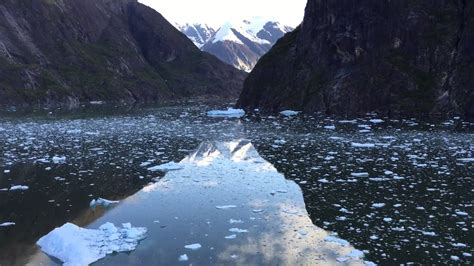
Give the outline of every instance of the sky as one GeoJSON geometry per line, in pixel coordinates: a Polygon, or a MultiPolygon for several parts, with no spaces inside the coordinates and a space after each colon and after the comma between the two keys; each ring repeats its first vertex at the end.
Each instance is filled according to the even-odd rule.
{"type": "Polygon", "coordinates": [[[255,17],[263,18],[277,21],[285,25],[295,27],[302,22],[305,8],[307,0],[140,0],[138,1],[153,8],[162,14],[169,22],[182,24],[187,23],[205,23],[215,27],[220,27],[225,21],[233,21],[245,19],[251,19],[255,17]]]}

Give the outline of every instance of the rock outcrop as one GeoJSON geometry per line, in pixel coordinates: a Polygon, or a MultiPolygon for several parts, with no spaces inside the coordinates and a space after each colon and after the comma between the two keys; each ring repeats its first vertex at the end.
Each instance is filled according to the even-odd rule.
{"type": "Polygon", "coordinates": [[[0,104],[76,104],[83,101],[160,101],[178,99],[185,97],[238,97],[245,74],[221,62],[217,58],[201,51],[184,35],[179,32],[156,11],[133,0],[2,0],[0,4],[0,104]]]}
{"type": "Polygon", "coordinates": [[[389,115],[436,114],[460,114],[466,117],[474,117],[474,2],[465,0],[442,0],[424,1],[402,0],[309,0],[306,8],[304,21],[301,26],[281,39],[258,63],[246,80],[238,105],[248,109],[259,108],[273,111],[292,109],[314,112],[320,111],[328,114],[353,115],[376,111],[389,115]]]}

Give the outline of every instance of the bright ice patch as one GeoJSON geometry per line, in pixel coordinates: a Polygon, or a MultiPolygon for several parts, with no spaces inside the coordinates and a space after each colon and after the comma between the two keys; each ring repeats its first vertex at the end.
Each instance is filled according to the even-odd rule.
{"type": "Polygon", "coordinates": [[[101,198],[97,198],[99,199],[93,199],[90,203],[90,207],[94,208],[95,207],[100,205],[106,207],[107,207],[114,204],[118,204],[120,202],[118,201],[114,201],[101,198]]]}
{"type": "Polygon", "coordinates": [[[45,236],[42,237],[37,243],[41,248],[41,250],[51,256],[55,257],[64,262],[64,265],[87,265],[105,257],[107,255],[116,252],[122,252],[131,251],[135,249],[140,241],[146,237],[147,229],[142,227],[132,227],[130,223],[123,224],[123,227],[117,227],[111,223],[107,223],[100,226],[98,230],[88,229],[82,228],[70,223],[67,223],[62,226],[55,229],[45,236]]]}
{"type": "Polygon", "coordinates": [[[216,110],[208,111],[207,114],[208,116],[213,117],[220,117],[239,118],[245,116],[245,112],[243,109],[239,109],[229,108],[226,110],[216,110]]]}
{"type": "Polygon", "coordinates": [[[10,191],[21,190],[27,190],[30,188],[27,186],[19,185],[15,185],[11,187],[10,190],[10,191]]]}
{"type": "Polygon", "coordinates": [[[351,145],[352,147],[361,148],[374,148],[375,146],[375,144],[369,143],[358,143],[352,142],[351,145]]]}
{"type": "Polygon", "coordinates": [[[217,209],[228,209],[235,208],[238,206],[234,205],[222,205],[220,206],[216,206],[217,209]]]}
{"type": "Polygon", "coordinates": [[[197,250],[201,248],[202,247],[201,244],[197,243],[195,244],[185,245],[184,247],[187,249],[193,250],[197,250]]]}
{"type": "Polygon", "coordinates": [[[188,254],[183,254],[182,256],[181,254],[178,260],[181,262],[184,262],[189,260],[188,256],[186,255],[188,254]]]}
{"type": "Polygon", "coordinates": [[[13,222],[3,222],[5,223],[1,223],[0,226],[1,227],[6,227],[13,226],[16,224],[13,222]]]}
{"type": "Polygon", "coordinates": [[[284,116],[290,117],[291,116],[295,116],[299,114],[300,112],[301,111],[286,110],[285,111],[281,111],[280,114],[284,116]]]}

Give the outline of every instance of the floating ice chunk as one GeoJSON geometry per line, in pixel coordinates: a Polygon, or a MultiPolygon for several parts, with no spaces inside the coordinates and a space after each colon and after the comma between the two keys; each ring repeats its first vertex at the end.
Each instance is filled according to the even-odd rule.
{"type": "Polygon", "coordinates": [[[246,229],[232,228],[228,230],[231,232],[236,233],[246,233],[249,231],[246,229]]]}
{"type": "Polygon", "coordinates": [[[226,110],[214,110],[207,112],[207,115],[210,117],[221,117],[236,118],[240,118],[244,116],[245,116],[245,112],[243,109],[239,109],[229,108],[226,110]]]}
{"type": "Polygon", "coordinates": [[[140,241],[146,237],[147,228],[133,227],[129,224],[124,224],[122,229],[111,223],[107,223],[103,225],[97,230],[88,229],[82,228],[70,223],[67,223],[62,226],[55,229],[45,236],[42,237],[37,243],[41,248],[41,250],[49,255],[57,258],[62,261],[66,265],[87,265],[105,257],[107,255],[116,252],[122,252],[131,251],[135,249],[140,241]]]}
{"type": "Polygon", "coordinates": [[[6,174],[10,173],[10,170],[4,170],[5,175],[6,174]]]}
{"type": "Polygon", "coordinates": [[[365,172],[361,172],[357,173],[351,173],[351,176],[356,177],[368,177],[369,175],[369,173],[365,172]]]}
{"type": "Polygon", "coordinates": [[[287,117],[295,116],[299,114],[300,112],[301,111],[285,110],[283,111],[281,111],[280,114],[287,117]]]}
{"type": "Polygon", "coordinates": [[[188,254],[183,254],[182,256],[181,254],[178,260],[178,261],[183,262],[190,260],[189,259],[187,255],[188,254]]]}
{"type": "Polygon", "coordinates": [[[381,119],[370,119],[369,121],[372,123],[376,124],[381,123],[382,123],[385,121],[381,119]]]}
{"type": "Polygon", "coordinates": [[[375,146],[375,144],[371,143],[358,143],[352,142],[351,145],[352,147],[359,148],[374,148],[375,146]]]}
{"type": "Polygon", "coordinates": [[[324,241],[329,242],[335,243],[340,245],[341,246],[349,246],[349,242],[347,241],[334,236],[327,236],[324,240],[324,241]]]}
{"type": "Polygon", "coordinates": [[[5,223],[1,223],[0,226],[1,227],[6,227],[13,226],[17,223],[11,222],[3,222],[5,223]]]}
{"type": "Polygon", "coordinates": [[[229,222],[231,224],[238,224],[245,223],[241,220],[230,219],[229,222]]]}
{"type": "Polygon", "coordinates": [[[149,171],[154,172],[160,171],[161,172],[166,172],[179,170],[183,169],[183,165],[173,162],[170,162],[156,166],[148,168],[149,171]]]}
{"type": "Polygon", "coordinates": [[[385,206],[387,204],[383,203],[373,203],[372,206],[374,208],[381,208],[385,206]]]}
{"type": "Polygon", "coordinates": [[[69,134],[79,134],[83,131],[79,129],[74,129],[72,130],[67,130],[66,133],[69,134]]]}
{"type": "Polygon", "coordinates": [[[462,216],[468,216],[468,213],[467,212],[459,211],[454,212],[457,214],[455,215],[462,216]]]}
{"type": "Polygon", "coordinates": [[[324,178],[325,179],[319,179],[318,182],[323,183],[330,183],[330,181],[328,181],[328,180],[324,178]]]}
{"type": "Polygon", "coordinates": [[[461,259],[457,256],[453,255],[449,257],[451,258],[450,259],[454,261],[458,261],[461,259]]]}
{"type": "Polygon", "coordinates": [[[11,187],[10,190],[10,191],[21,190],[28,190],[29,188],[28,186],[20,185],[15,185],[11,187]]]}
{"type": "Polygon", "coordinates": [[[114,201],[101,198],[97,198],[99,199],[93,199],[90,203],[90,207],[94,208],[95,207],[100,205],[105,207],[109,207],[110,205],[117,204],[120,202],[118,201],[114,201]]]}
{"type": "Polygon", "coordinates": [[[53,163],[58,164],[62,164],[66,163],[66,157],[64,156],[54,156],[52,159],[53,163]]]}
{"type": "Polygon", "coordinates": [[[233,235],[225,236],[225,239],[234,239],[238,236],[235,234],[231,234],[233,235]]]}
{"type": "Polygon", "coordinates": [[[388,222],[392,222],[392,218],[387,217],[382,219],[384,220],[382,221],[388,222]]]}
{"type": "Polygon", "coordinates": [[[226,209],[237,208],[237,206],[235,205],[219,205],[215,207],[218,209],[226,209]]]}
{"type": "Polygon", "coordinates": [[[336,128],[334,125],[330,125],[328,126],[324,126],[324,129],[333,130],[337,129],[336,128]]]}
{"type": "Polygon", "coordinates": [[[463,243],[452,243],[451,245],[455,247],[463,247],[461,248],[467,247],[467,245],[463,243]]]}
{"type": "Polygon", "coordinates": [[[458,161],[467,163],[468,162],[474,162],[474,158],[460,158],[462,159],[458,159],[458,161]]]}
{"type": "Polygon", "coordinates": [[[193,250],[197,250],[201,248],[202,247],[201,244],[197,243],[193,244],[183,246],[187,249],[193,250]]]}

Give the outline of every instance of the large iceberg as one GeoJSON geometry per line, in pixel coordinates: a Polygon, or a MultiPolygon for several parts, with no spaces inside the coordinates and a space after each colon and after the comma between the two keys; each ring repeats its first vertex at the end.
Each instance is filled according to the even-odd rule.
{"type": "Polygon", "coordinates": [[[62,226],[55,229],[45,236],[42,237],[37,243],[41,248],[41,250],[51,256],[58,258],[66,265],[87,265],[105,257],[107,255],[116,252],[122,252],[131,251],[135,249],[140,241],[146,237],[147,229],[142,227],[132,227],[130,223],[126,223],[121,227],[117,227],[111,223],[106,223],[100,226],[98,230],[88,229],[82,228],[70,223],[67,223],[62,226]]]}

